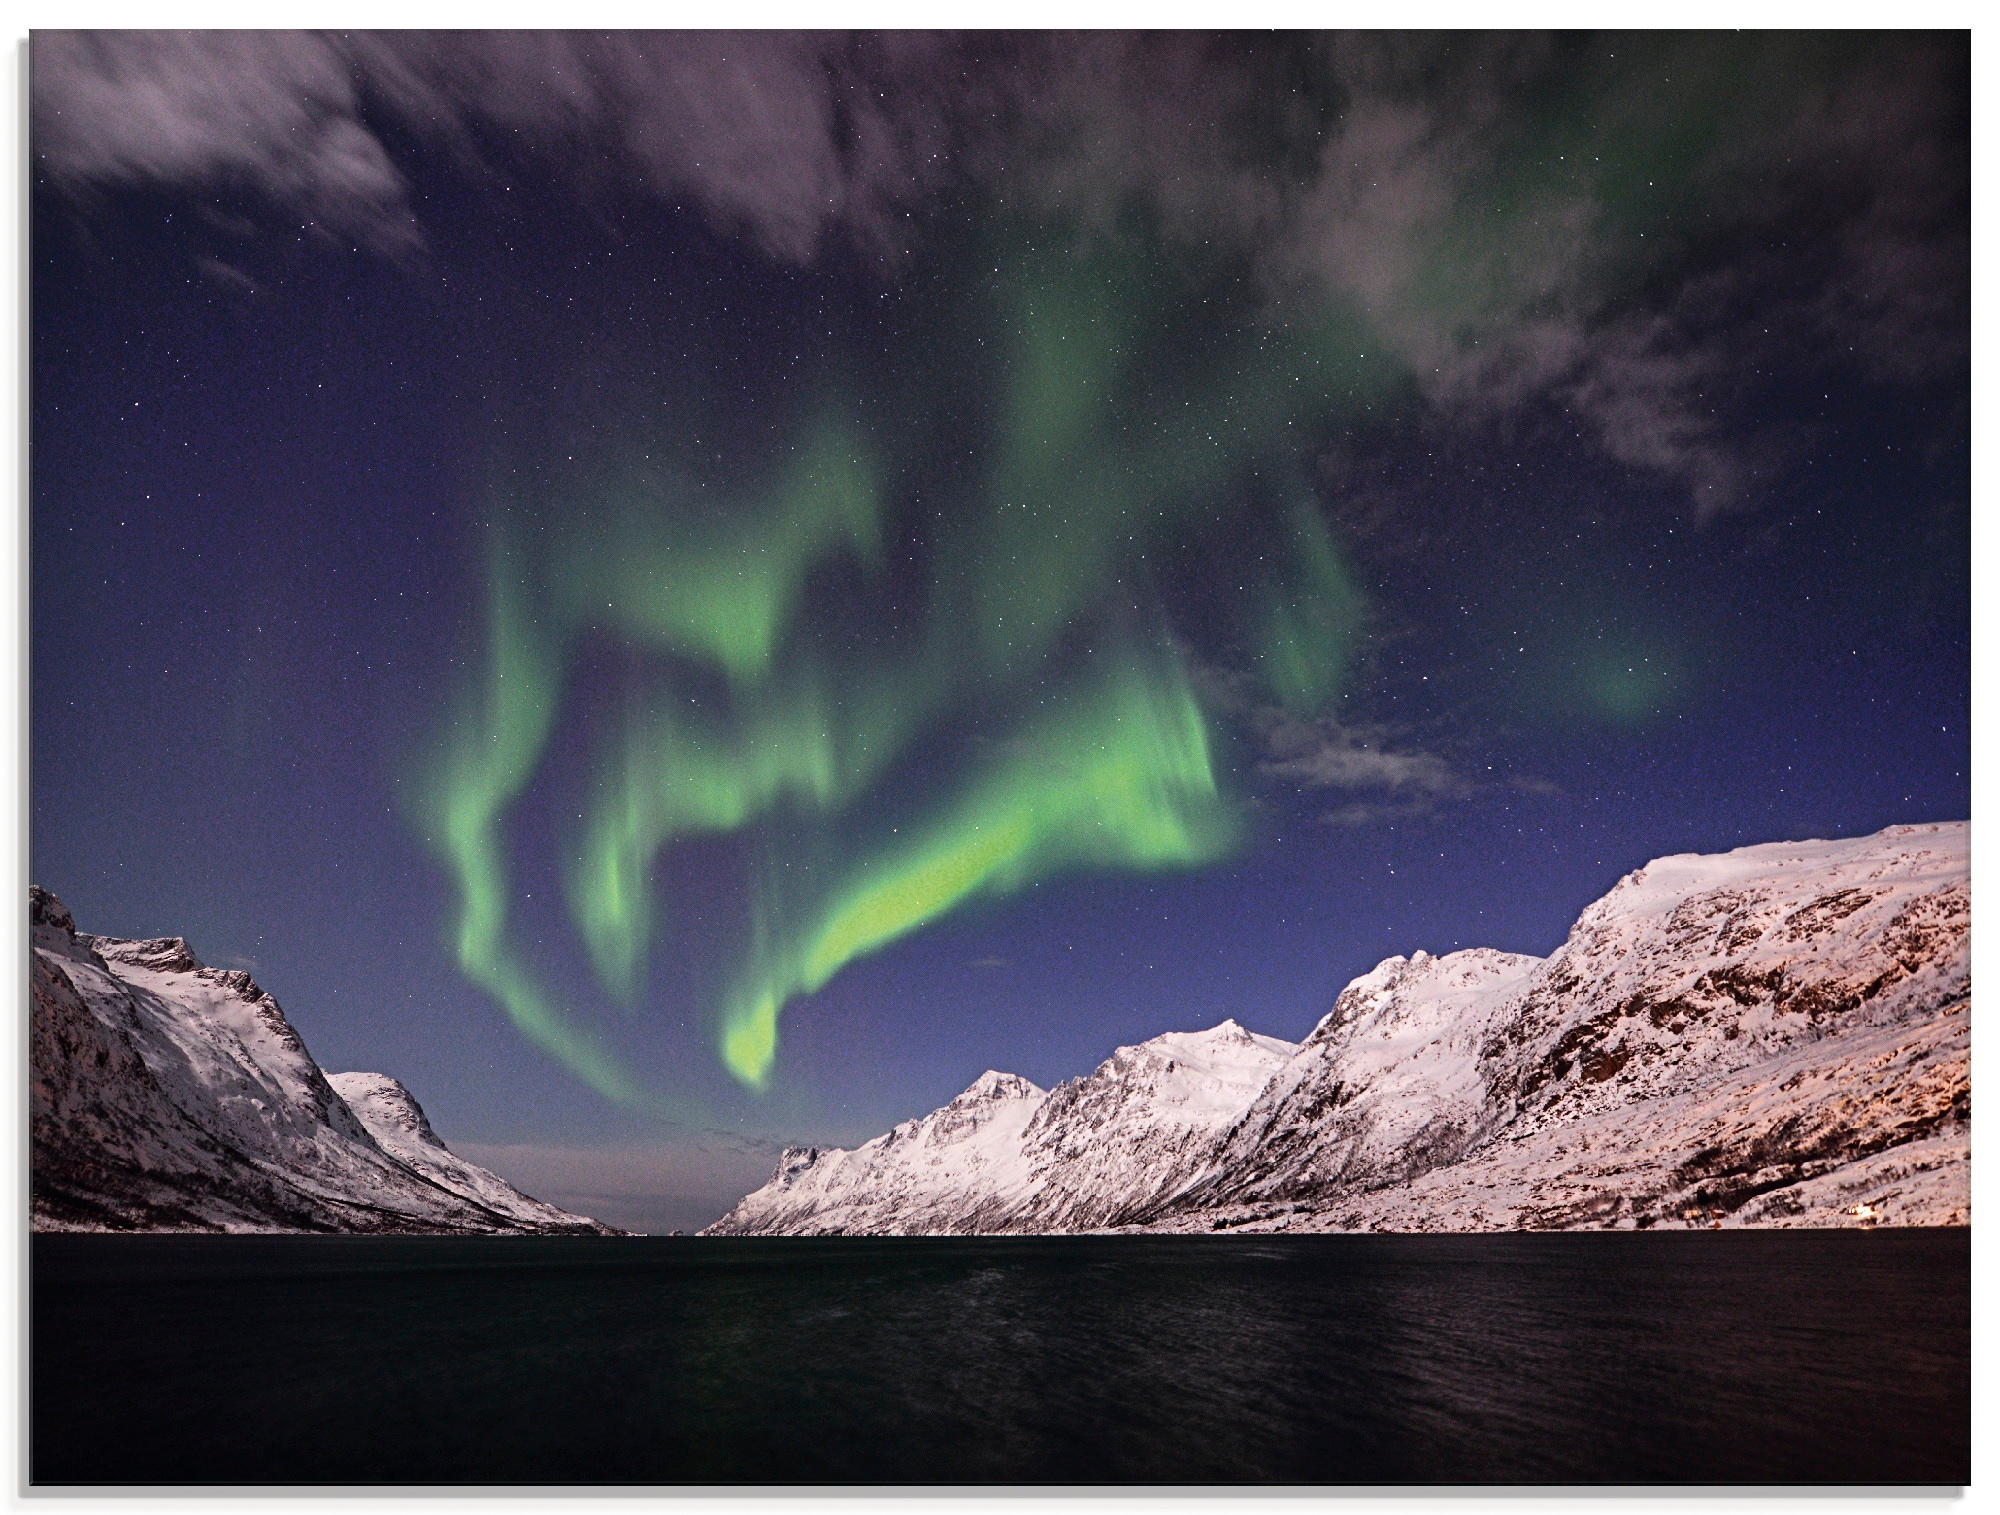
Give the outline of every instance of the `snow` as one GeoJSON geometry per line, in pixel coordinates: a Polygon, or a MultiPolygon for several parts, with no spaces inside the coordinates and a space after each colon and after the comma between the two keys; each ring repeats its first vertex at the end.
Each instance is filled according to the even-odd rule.
{"type": "MultiPolygon", "coordinates": [[[[1775,844],[1651,861],[1590,906],[1547,959],[1484,949],[1390,958],[1352,982],[1301,1045],[1253,1033],[1234,1020],[1119,1048],[1092,1072],[1047,1089],[991,1069],[945,1106],[852,1149],[788,1148],[770,1181],[708,1230],[710,1234],[899,1234],[1104,1231],[1435,1230],[1663,1226],[1969,1224],[1970,824],[1940,822],[1842,840],[1775,844]]],[[[324,1075],[277,1005],[247,974],[204,967],[178,937],[132,942],[80,934],[59,900],[31,889],[34,1223],[41,1229],[600,1231],[450,1153],[405,1087],[381,1073],[324,1075]]]]}
{"type": "Polygon", "coordinates": [[[248,1231],[600,1231],[606,1228],[537,1201],[448,1152],[403,1086],[377,1073],[339,1076],[361,1102],[358,1110],[320,1069],[278,1005],[244,972],[206,967],[179,938],[131,941],[78,934],[68,911],[44,890],[32,889],[34,1225],[39,1229],[158,1229],[248,1231]]]}
{"type": "Polygon", "coordinates": [[[386,1154],[440,1187],[492,1212],[543,1227],[561,1229],[575,1225],[579,1218],[520,1192],[502,1178],[457,1156],[436,1136],[420,1106],[401,1083],[385,1074],[351,1071],[328,1076],[328,1082],[386,1154]]]}
{"type": "Polygon", "coordinates": [[[1074,1229],[1110,1223],[1130,1207],[1155,1201],[1179,1189],[1219,1132],[1239,1116],[1293,1045],[1251,1033],[1230,1019],[1203,1033],[1169,1033],[1137,1046],[1121,1047],[1092,1074],[1046,1092],[1019,1076],[989,1071],[945,1107],[851,1150],[787,1149],[772,1180],[704,1234],[926,1234],[1074,1229]]]}
{"type": "Polygon", "coordinates": [[[1937,1016],[1817,1042],[1684,1094],[1633,1102],[1567,1124],[1504,1134],[1462,1162],[1437,1167],[1404,1184],[1351,1192],[1320,1206],[1237,1205],[1173,1218],[1163,1229],[1204,1230],[1220,1218],[1236,1229],[1441,1231],[1707,1225],[1852,1225],[1851,1206],[1869,1201],[1883,1224],[1966,1224],[1969,1218],[1968,1149],[1962,1107],[1969,1076],[1969,1009],[1964,1001],[1937,1016]]]}
{"type": "Polygon", "coordinates": [[[771,1184],[745,1198],[711,1233],[1153,1230],[1458,1230],[1676,1225],[1969,1224],[1969,825],[1899,826],[1863,838],[1772,844],[1653,860],[1588,908],[1548,959],[1484,949],[1390,958],[1351,983],[1297,1048],[1228,1022],[1202,1033],[1170,1033],[1118,1051],[1091,1074],[1048,1091],[991,1073],[947,1107],[850,1152],[788,1152],[771,1184]]]}

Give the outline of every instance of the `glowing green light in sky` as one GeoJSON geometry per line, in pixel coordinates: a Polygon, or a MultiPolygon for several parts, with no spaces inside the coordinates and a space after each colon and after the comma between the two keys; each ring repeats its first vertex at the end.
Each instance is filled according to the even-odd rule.
{"type": "Polygon", "coordinates": [[[835,811],[858,794],[897,747],[896,705],[883,695],[859,698],[860,720],[811,683],[778,701],[750,698],[743,713],[727,727],[671,704],[628,712],[622,739],[596,787],[580,853],[567,881],[572,910],[603,984],[623,999],[635,996],[654,908],[651,878],[655,857],[669,841],[696,833],[735,831],[782,802],[820,813],[835,811]]]}
{"type": "Polygon", "coordinates": [[[873,952],[978,894],[1004,894],[1073,867],[1159,868],[1200,864],[1220,856],[1232,840],[1231,814],[1218,796],[1203,717],[1176,668],[1115,664],[1103,684],[1033,724],[915,835],[860,861],[801,929],[762,962],[735,998],[723,1027],[722,1051],[729,1068],[747,1083],[762,1085],[775,1052],[777,1011],[794,994],[814,992],[854,958],[873,952]]]}
{"type": "Polygon", "coordinates": [[[1614,652],[1599,652],[1580,668],[1582,694],[1590,712],[1615,724],[1635,727],[1657,716],[1672,703],[1679,692],[1674,662],[1665,656],[1635,652],[1622,656],[1614,652]]]}
{"type": "Polygon", "coordinates": [[[557,608],[573,625],[612,628],[634,640],[713,663],[739,684],[769,676],[777,648],[794,613],[808,571],[821,557],[842,548],[866,563],[879,557],[878,491],[853,433],[826,419],[810,428],[795,462],[760,509],[746,511],[691,496],[662,500],[658,491],[614,501],[604,515],[565,532],[549,566],[557,608]]]}
{"type": "Polygon", "coordinates": [[[1274,694],[1291,711],[1300,715],[1318,709],[1335,691],[1344,668],[1345,655],[1358,629],[1360,598],[1342,563],[1326,526],[1316,509],[1302,503],[1291,509],[1289,522],[1295,569],[1266,591],[1261,652],[1265,676],[1274,694]]]}
{"type": "Polygon", "coordinates": [[[636,1094],[625,1073],[557,1011],[507,945],[508,888],[500,827],[502,814],[531,780],[553,727],[558,670],[551,652],[522,612],[519,570],[498,538],[489,557],[489,618],[485,683],[459,705],[438,767],[428,785],[436,830],[431,839],[456,879],[460,903],[454,935],[455,958],[465,975],[500,1002],[517,1028],[608,1098],[626,1101],[636,1094]]]}
{"type": "MultiPolygon", "coordinates": [[[[747,955],[719,1012],[722,1062],[746,1086],[769,1082],[786,1003],[971,899],[1000,897],[1070,870],[1194,868],[1225,855],[1237,830],[1156,582],[1156,556],[1197,549],[1223,498],[1257,498],[1260,463],[1280,477],[1295,466],[1296,423],[1325,415],[1343,381],[1330,330],[1251,334],[1226,350],[1183,353],[1175,326],[1132,266],[1040,258],[993,309],[985,357],[943,377],[935,403],[993,391],[961,440],[977,466],[919,513],[921,587],[900,612],[871,599],[891,569],[886,543],[912,541],[909,485],[923,459],[898,456],[842,385],[786,433],[766,477],[719,481],[653,464],[502,519],[492,542],[483,676],[460,703],[424,784],[426,826],[459,891],[454,953],[466,977],[497,999],[522,1032],[611,1099],[636,1100],[631,1079],[554,1004],[510,944],[505,817],[535,782],[590,656],[623,658],[623,695],[578,728],[592,737],[589,789],[566,839],[562,881],[570,915],[603,989],[628,1004],[643,994],[652,929],[672,900],[670,849],[696,835],[748,832],[811,852],[811,868],[767,867],[754,885],[747,955]],[[969,722],[1004,739],[954,747],[969,722]],[[887,805],[905,822],[886,832],[869,820],[887,805]]],[[[1314,505],[1280,508],[1282,549],[1234,585],[1269,697],[1295,710],[1315,709],[1337,690],[1360,602],[1314,505]]]]}

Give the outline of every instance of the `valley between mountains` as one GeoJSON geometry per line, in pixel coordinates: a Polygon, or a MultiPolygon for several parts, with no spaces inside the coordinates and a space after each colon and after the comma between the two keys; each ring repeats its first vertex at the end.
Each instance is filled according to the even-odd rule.
{"type": "MultiPolygon", "coordinates": [[[[1301,1044],[1224,1022],[1206,1031],[1160,1034],[1051,1089],[992,1070],[944,1107],[851,1149],[786,1148],[771,1179],[703,1232],[710,1236],[1458,1230],[1970,1224],[1970,827],[1966,822],[1901,827],[1849,840],[1781,843],[1652,861],[1587,909],[1548,958],[1483,949],[1392,957],[1352,982],[1301,1044]]],[[[32,1206],[35,1229],[610,1234],[612,1228],[534,1199],[447,1149],[407,1089],[383,1073],[324,1074],[275,1003],[243,972],[204,967],[180,938],[129,941],[82,934],[57,898],[30,889],[32,1206]]]]}

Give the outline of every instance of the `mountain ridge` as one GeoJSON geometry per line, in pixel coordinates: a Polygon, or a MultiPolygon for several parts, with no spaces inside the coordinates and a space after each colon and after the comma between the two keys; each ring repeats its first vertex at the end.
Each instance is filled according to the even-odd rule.
{"type": "Polygon", "coordinates": [[[1350,983],[1304,1041],[1289,1049],[1251,1091],[1216,1092],[1199,1129],[1174,1127],[1175,1100],[1158,1085],[1165,1044],[1250,1034],[1230,1020],[1206,1033],[1171,1033],[1117,1052],[1091,1074],[1041,1094],[1017,1133],[988,1125],[975,1162],[889,1160],[896,1131],[945,1147],[935,1112],[850,1152],[791,1149],[772,1178],[703,1234],[1124,1230],[1428,1230],[1718,1225],[1969,1224],[1969,822],[1894,827],[1854,839],[1771,844],[1654,859],[1586,908],[1548,958],[1483,949],[1388,958],[1350,983]],[[1106,1120],[1130,1107],[1107,1141],[1106,1120]]]}
{"type": "Polygon", "coordinates": [[[201,964],[183,938],[128,940],[80,933],[69,910],[46,889],[30,886],[31,1221],[35,1230],[397,1232],[468,1234],[615,1234],[614,1229],[535,1199],[449,1152],[407,1089],[386,1074],[325,1074],[272,997],[244,971],[201,964]]]}

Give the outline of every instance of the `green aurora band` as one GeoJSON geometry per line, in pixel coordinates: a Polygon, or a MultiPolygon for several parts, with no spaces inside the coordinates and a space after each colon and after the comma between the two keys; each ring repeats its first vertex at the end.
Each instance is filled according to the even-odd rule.
{"type": "Polygon", "coordinates": [[[1004,894],[1065,869],[1079,867],[1150,869],[1201,864],[1222,855],[1232,839],[1231,814],[1219,801],[1203,717],[1177,668],[1115,665],[1101,690],[1089,690],[1022,733],[1009,756],[978,774],[966,792],[909,840],[862,859],[799,929],[782,933],[782,948],[760,956],[728,1008],[723,1025],[723,1060],[746,1083],[762,1084],[775,1053],[778,1014],[790,996],[815,991],[851,960],[884,946],[979,893],[1004,894]]]}
{"type": "Polygon", "coordinates": [[[553,739],[580,650],[610,645],[638,666],[598,753],[564,871],[568,910],[604,991],[626,1004],[642,995],[663,853],[697,834],[782,829],[817,860],[810,870],[767,865],[756,882],[748,953],[718,1014],[718,1050],[730,1074],[751,1089],[770,1080],[786,1003],[968,900],[1005,895],[1067,871],[1193,868],[1224,857],[1242,831],[1159,586],[1160,564],[1195,554],[1231,508],[1261,508],[1271,549],[1231,574],[1239,653],[1263,674],[1269,696],[1297,712],[1318,709],[1336,692],[1361,603],[1310,495],[1269,482],[1292,477],[1298,423],[1323,419],[1380,380],[1345,325],[1257,331],[1190,361],[1172,349],[1174,317],[1128,268],[1042,259],[988,311],[1000,351],[980,473],[931,523],[920,612],[869,643],[825,613],[827,601],[862,599],[881,578],[896,503],[884,497],[882,449],[848,391],[805,413],[770,479],[731,500],[680,475],[640,470],[530,521],[519,509],[496,509],[488,566],[483,678],[465,693],[417,786],[425,833],[455,882],[459,904],[451,941],[458,965],[537,1044],[610,1100],[643,1103],[628,1074],[553,1001],[509,944],[505,813],[531,786],[553,739]],[[971,720],[998,733],[936,772],[935,742],[971,720]],[[900,823],[871,834],[864,811],[888,805],[900,823]]]}
{"type": "MultiPolygon", "coordinates": [[[[1240,268],[1124,233],[1079,240],[1075,227],[996,222],[1015,243],[970,248],[912,298],[893,376],[802,381],[819,398],[786,425],[765,477],[714,478],[714,451],[493,512],[481,663],[414,784],[420,827],[457,888],[450,944],[459,966],[537,1044],[614,1101],[644,1101],[620,1067],[541,986],[510,941],[507,812],[525,796],[608,648],[630,669],[615,718],[582,724],[594,774],[563,859],[568,912],[608,995],[638,1002],[673,847],[700,834],[742,834],[759,848],[742,961],[716,1006],[717,1046],[731,1075],[756,1089],[771,1078],[785,1004],[952,909],[1075,869],[1187,869],[1223,856],[1240,827],[1217,773],[1215,730],[1191,693],[1187,625],[1171,608],[1192,575],[1207,660],[1255,675],[1265,699],[1304,719],[1336,696],[1364,606],[1302,473],[1333,424],[1407,400],[1414,380],[1384,333],[1415,328],[1462,355],[1544,308],[1591,314],[1651,277],[1710,196],[1736,194],[1727,146],[1789,127],[1876,44],[1853,38],[1632,37],[1610,52],[1579,38],[1566,65],[1546,70],[1437,218],[1416,224],[1399,274],[1366,296],[1304,310],[1287,291],[1251,293],[1240,268]]],[[[1564,687],[1595,719],[1644,721],[1685,681],[1676,659],[1621,647],[1574,661],[1564,687]]],[[[1295,190],[1274,137],[1268,189],[1295,190]]],[[[1331,121],[1341,104],[1330,84],[1311,103],[1331,121]]],[[[714,420],[695,400],[681,421],[714,420]]]]}

